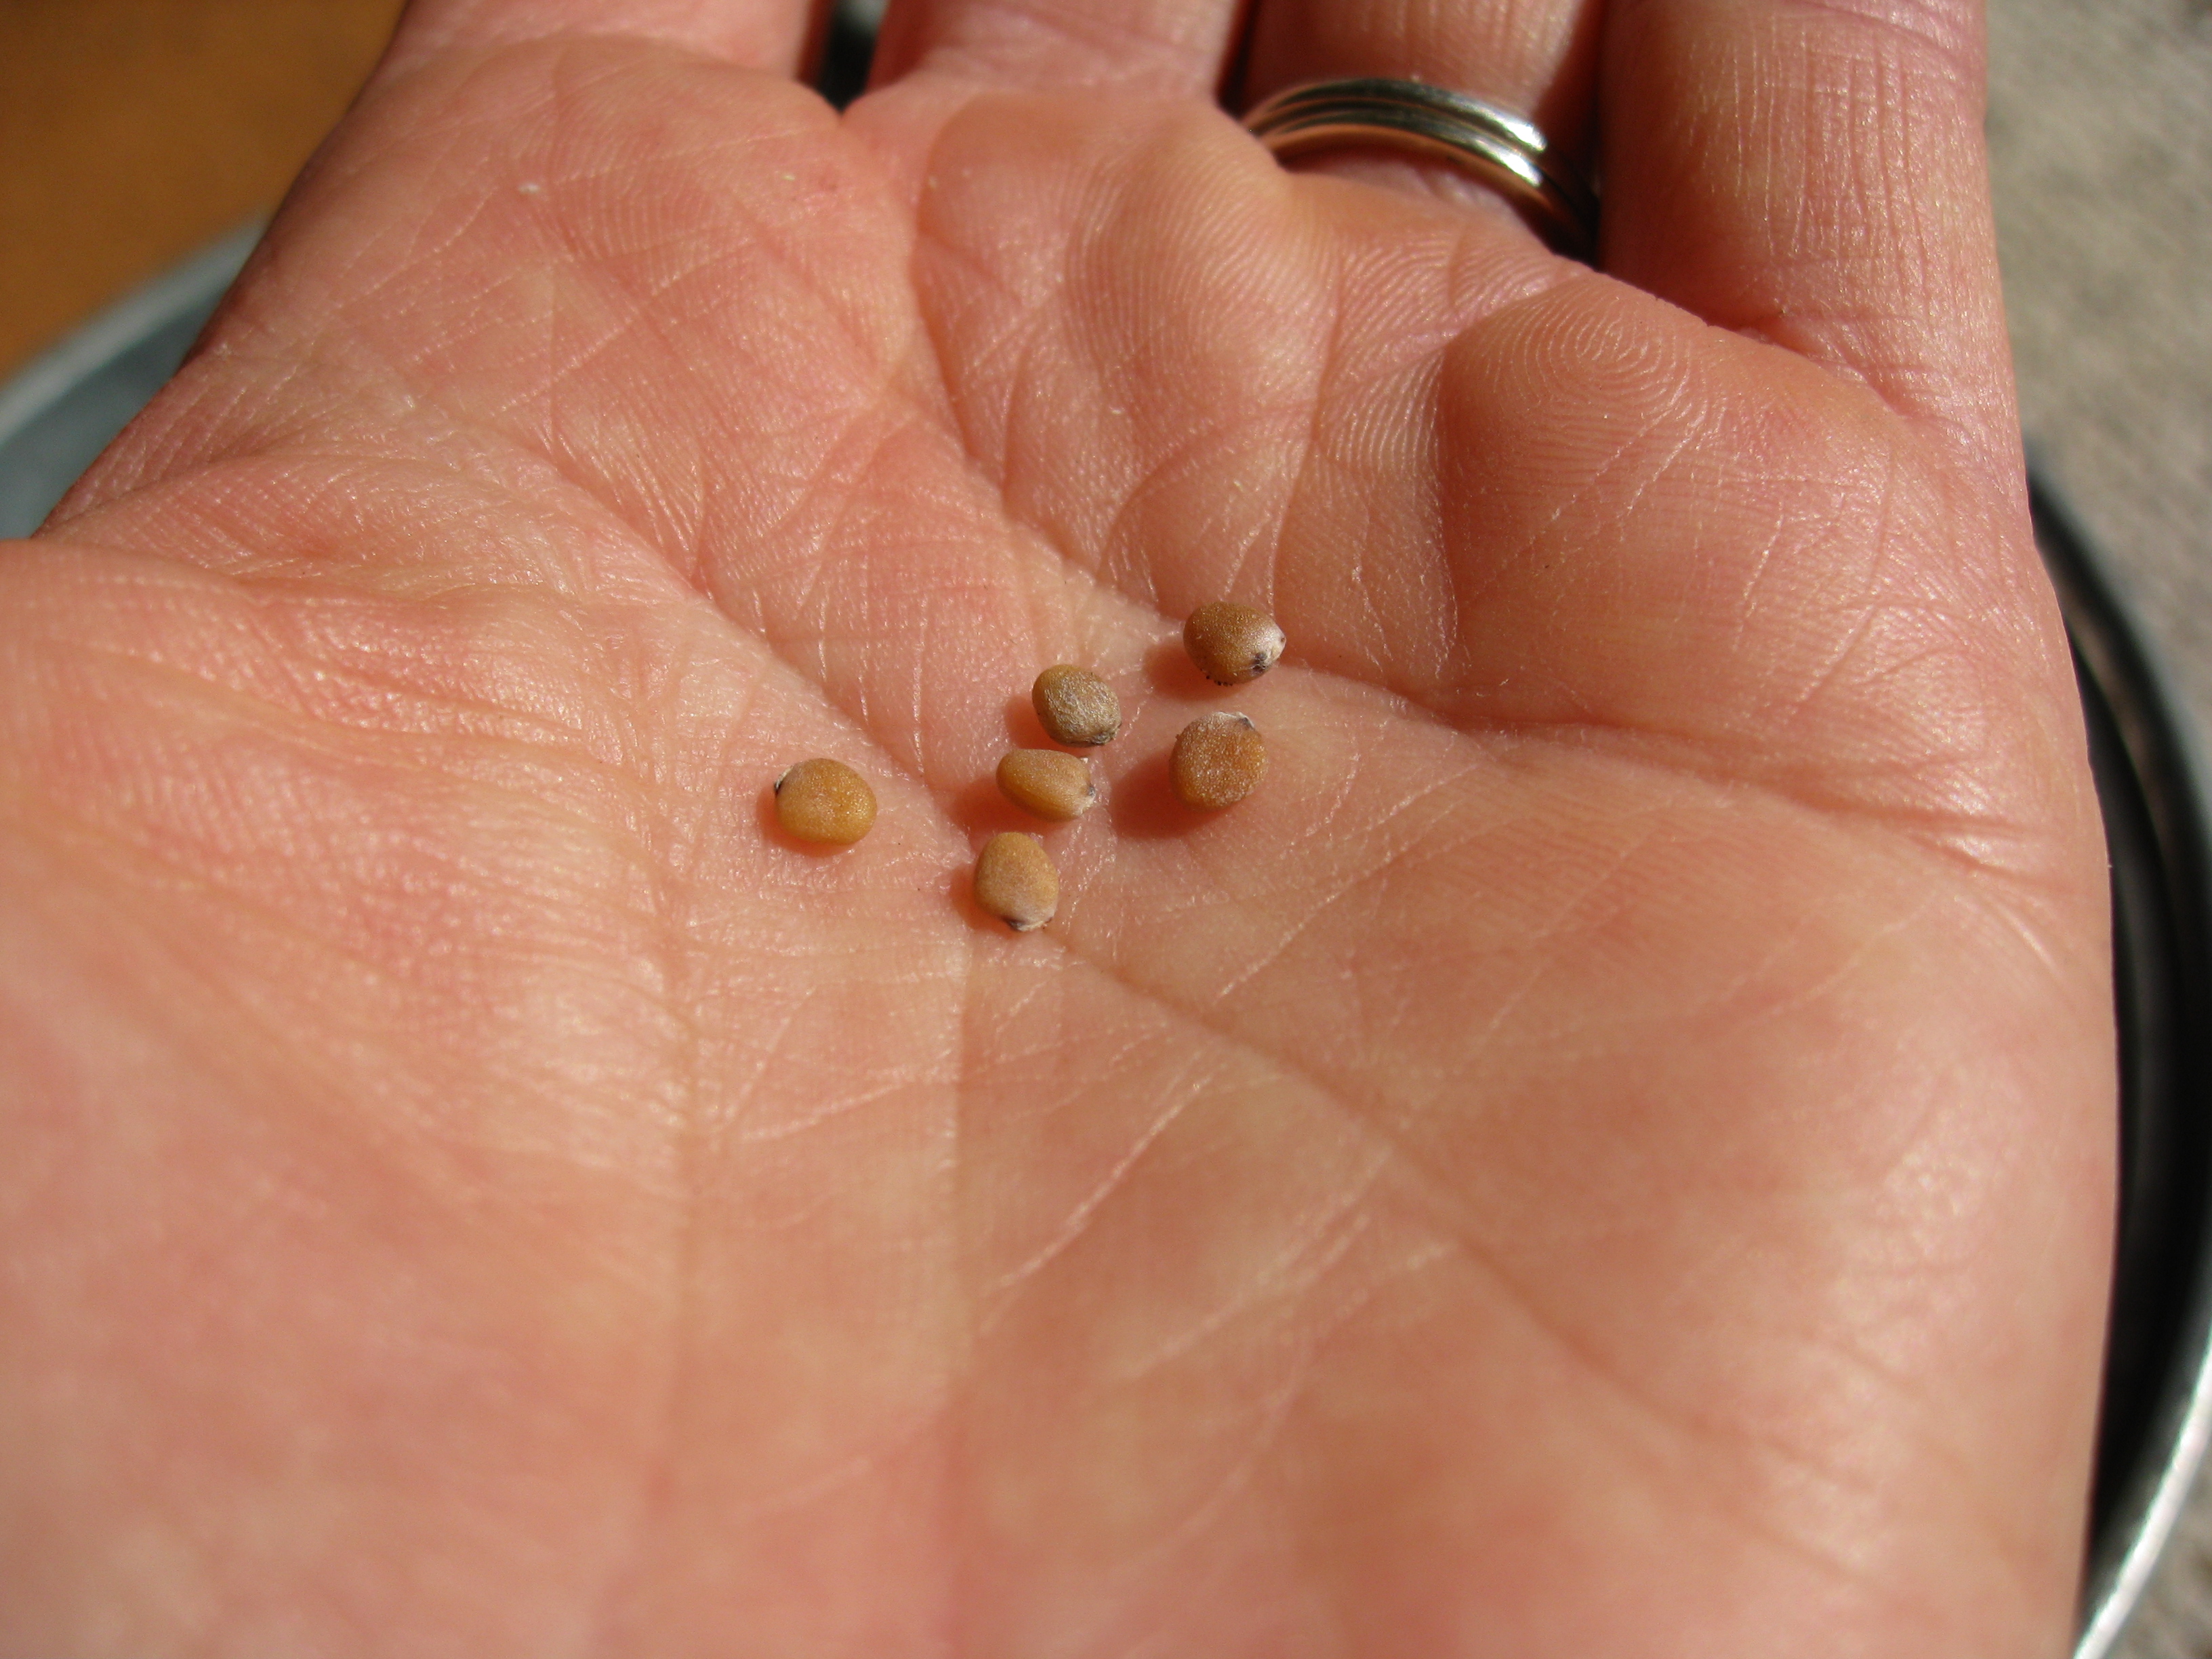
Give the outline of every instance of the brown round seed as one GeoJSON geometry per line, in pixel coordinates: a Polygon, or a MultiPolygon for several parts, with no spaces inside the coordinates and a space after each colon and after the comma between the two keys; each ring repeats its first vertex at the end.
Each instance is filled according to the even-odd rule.
{"type": "Polygon", "coordinates": [[[1218,684],[1237,684],[1254,679],[1275,665],[1285,647],[1285,635],[1272,617],[1254,608],[1226,601],[1201,605],[1187,621],[1183,637],[1188,653],[1204,675],[1218,684]]]}
{"type": "Polygon", "coordinates": [[[1061,821],[1075,819],[1094,805],[1098,794],[1087,759],[1051,750],[1015,750],[1003,757],[995,770],[999,787],[1010,800],[1040,817],[1061,821]]]}
{"type": "Polygon", "coordinates": [[[1118,734],[1121,716],[1118,700],[1111,686],[1094,672],[1070,665],[1059,665],[1046,668],[1033,683],[1032,704],[1047,733],[1056,742],[1076,747],[1097,746],[1109,742],[1118,734]]]}
{"type": "Polygon", "coordinates": [[[842,846],[855,842],[867,833],[876,817],[877,803],[870,786],[852,769],[836,760],[815,757],[791,767],[775,784],[776,817],[784,831],[800,840],[842,846]]]}
{"type": "Polygon", "coordinates": [[[1176,738],[1172,757],[1172,783],[1176,797],[1186,805],[1203,811],[1219,810],[1240,801],[1251,793],[1265,775],[1267,761],[1264,742],[1252,721],[1242,714],[1223,712],[1205,715],[1187,726],[1176,738]]]}
{"type": "Polygon", "coordinates": [[[987,912],[1002,920],[1017,932],[1034,931],[1050,920],[1058,906],[1059,885],[1055,870],[1036,836],[1003,831],[990,837],[979,855],[974,878],[975,899],[987,912]]]}

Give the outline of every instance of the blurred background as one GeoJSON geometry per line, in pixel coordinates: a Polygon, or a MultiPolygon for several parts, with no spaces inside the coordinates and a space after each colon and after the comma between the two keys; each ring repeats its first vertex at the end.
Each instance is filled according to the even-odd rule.
{"type": "MultiPolygon", "coordinates": [[[[2212,0],[1990,0],[1992,156],[2001,245],[2027,432],[2041,470],[2095,545],[2178,686],[2182,715],[2212,732],[2212,0]]],[[[0,0],[0,386],[109,304],[266,211],[360,86],[397,15],[399,0],[0,0]]],[[[2212,1659],[2212,1483],[2202,1480],[2146,1597],[2113,1651],[2127,1659],[2212,1659]]]]}
{"type": "Polygon", "coordinates": [[[399,0],[0,0],[0,380],[102,306],[275,204],[288,183],[358,89],[397,18],[399,0]]]}

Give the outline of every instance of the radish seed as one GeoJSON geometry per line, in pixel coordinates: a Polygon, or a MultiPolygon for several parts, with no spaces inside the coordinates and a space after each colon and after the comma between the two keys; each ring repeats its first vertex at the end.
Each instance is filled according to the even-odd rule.
{"type": "Polygon", "coordinates": [[[1174,793],[1187,805],[1203,811],[1220,810],[1243,799],[1259,784],[1267,769],[1265,744],[1252,721],[1242,714],[1222,712],[1205,715],[1188,725],[1177,737],[1171,758],[1174,793]]]}
{"type": "Polygon", "coordinates": [[[1050,920],[1057,908],[1059,891],[1057,873],[1037,837],[1012,831],[994,834],[980,853],[974,878],[975,896],[981,907],[1018,932],[1034,931],[1050,920]]]}
{"type": "Polygon", "coordinates": [[[1103,678],[1090,671],[1070,665],[1059,665],[1046,668],[1033,683],[1032,704],[1047,733],[1055,741],[1072,747],[1091,747],[1109,743],[1119,733],[1121,714],[1115,692],[1103,678]]]}
{"type": "Polygon", "coordinates": [[[996,769],[997,785],[1010,800],[1040,817],[1058,821],[1073,820],[1095,805],[1098,793],[1087,760],[1054,750],[1014,750],[1002,757],[996,769]]]}
{"type": "Polygon", "coordinates": [[[1286,644],[1284,632],[1270,616],[1252,607],[1225,601],[1203,605],[1189,617],[1184,629],[1184,643],[1191,659],[1209,680],[1225,685],[1246,683],[1269,671],[1278,661],[1286,644]]]}
{"type": "Polygon", "coordinates": [[[832,759],[817,758],[804,761],[790,768],[775,784],[776,817],[783,830],[796,838],[811,842],[848,846],[867,834],[874,820],[878,806],[872,788],[860,775],[845,764],[832,759]]]}

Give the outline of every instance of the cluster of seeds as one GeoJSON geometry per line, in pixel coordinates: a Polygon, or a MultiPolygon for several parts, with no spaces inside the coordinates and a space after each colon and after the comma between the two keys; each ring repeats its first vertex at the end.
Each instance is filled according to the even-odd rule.
{"type": "MultiPolygon", "coordinates": [[[[1057,872],[1037,836],[1005,831],[990,837],[979,855],[973,887],[978,904],[1017,931],[1031,931],[1050,919],[1058,904],[1057,872]]],[[[1040,672],[1032,687],[1031,703],[1048,737],[1069,747],[1092,748],[1109,743],[1119,734],[1121,717],[1118,698],[1109,684],[1092,672],[1073,665],[1054,665],[1040,672]]],[[[1057,750],[1016,749],[1002,757],[996,769],[997,786],[1011,802],[1039,817],[1055,822],[1073,821],[1095,804],[1099,795],[1088,759],[1057,750]]]]}
{"type": "MultiPolygon", "coordinates": [[[[1218,712],[1194,720],[1176,738],[1170,767],[1173,789],[1180,801],[1198,811],[1218,811],[1242,800],[1255,788],[1267,771],[1266,746],[1254,722],[1240,713],[1218,712]]],[[[775,784],[775,811],[781,828],[799,840],[848,846],[868,832],[877,812],[873,793],[856,772],[834,759],[812,759],[792,767],[775,784]]],[[[990,837],[978,856],[973,887],[979,905],[1019,933],[1035,930],[1051,920],[1059,902],[1058,875],[1038,836],[1002,831],[990,837]]],[[[1203,605],[1189,617],[1182,636],[1192,661],[1207,678],[1224,685],[1248,683],[1274,666],[1285,649],[1285,635],[1271,617],[1250,607],[1224,601],[1203,605]]],[[[1122,719],[1113,688],[1095,672],[1073,665],[1054,665],[1036,676],[1031,702],[1048,737],[1067,748],[1097,748],[1118,737],[1122,719]]],[[[1001,758],[996,769],[997,786],[1009,800],[1042,819],[1071,822],[1096,804],[1099,793],[1088,759],[1057,750],[1014,749],[1001,758]]]]}

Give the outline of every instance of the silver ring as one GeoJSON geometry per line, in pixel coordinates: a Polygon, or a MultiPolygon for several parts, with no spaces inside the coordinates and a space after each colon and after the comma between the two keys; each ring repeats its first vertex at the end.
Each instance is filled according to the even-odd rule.
{"type": "Polygon", "coordinates": [[[1311,82],[1274,94],[1243,116],[1243,125],[1279,159],[1329,148],[1372,144],[1408,150],[1461,167],[1500,191],[1534,216],[1559,249],[1586,258],[1595,251],[1599,204],[1594,190],[1533,123],[1479,99],[1411,80],[1355,78],[1311,82]]]}

